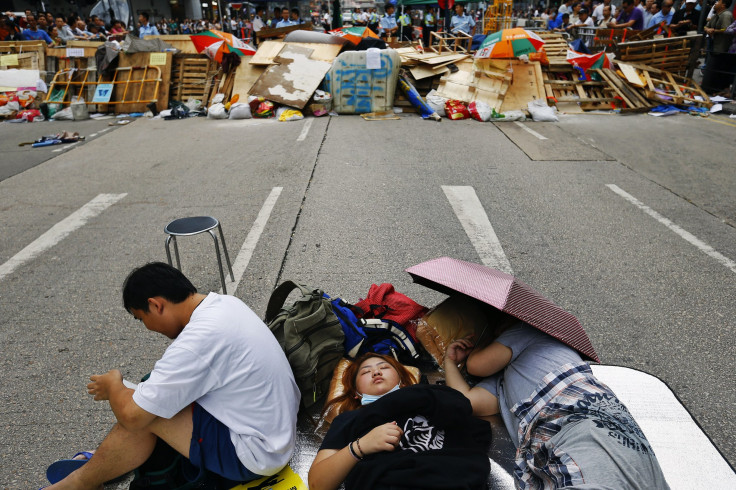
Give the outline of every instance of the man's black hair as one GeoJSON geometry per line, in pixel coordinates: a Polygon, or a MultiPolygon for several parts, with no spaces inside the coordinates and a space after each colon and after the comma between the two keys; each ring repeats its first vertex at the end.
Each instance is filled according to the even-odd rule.
{"type": "Polygon", "coordinates": [[[731,6],[732,2],[732,0],[721,0],[724,6],[725,6],[725,10],[729,10],[731,6]]]}
{"type": "Polygon", "coordinates": [[[143,16],[146,21],[149,21],[149,16],[148,12],[144,11],[142,13],[141,11],[139,15],[143,16]]]}
{"type": "Polygon", "coordinates": [[[133,270],[126,279],[123,285],[123,306],[130,314],[132,309],[140,310],[144,312],[149,312],[148,298],[161,297],[173,303],[181,303],[193,294],[197,293],[196,287],[177,269],[165,263],[159,262],[152,262],[133,270]]]}
{"type": "Polygon", "coordinates": [[[300,12],[299,8],[292,8],[291,11],[291,13],[294,13],[298,15],[296,16],[300,16],[300,12]]]}

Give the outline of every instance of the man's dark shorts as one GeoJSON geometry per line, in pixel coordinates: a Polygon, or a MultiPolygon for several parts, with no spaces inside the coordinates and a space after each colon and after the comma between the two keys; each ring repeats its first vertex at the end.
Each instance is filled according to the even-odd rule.
{"type": "Polygon", "coordinates": [[[229,429],[205,410],[198,403],[192,403],[193,419],[193,429],[189,457],[192,464],[223,476],[228,479],[239,482],[251,481],[263,477],[249,471],[238,458],[235,448],[231,440],[229,429]]]}

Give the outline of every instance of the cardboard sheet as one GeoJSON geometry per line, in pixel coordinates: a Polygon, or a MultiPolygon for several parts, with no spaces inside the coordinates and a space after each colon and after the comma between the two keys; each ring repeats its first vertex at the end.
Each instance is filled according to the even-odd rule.
{"type": "Polygon", "coordinates": [[[272,101],[295,108],[303,109],[309,101],[312,95],[319,86],[332,65],[328,62],[316,60],[309,58],[315,50],[292,44],[286,44],[274,60],[277,64],[267,68],[250,90],[250,94],[264,97],[272,101]]]}
{"type": "Polygon", "coordinates": [[[336,58],[343,46],[336,44],[312,43],[300,43],[286,42],[270,40],[261,43],[256,53],[249,61],[251,65],[271,65],[284,47],[288,45],[295,46],[299,46],[313,50],[312,54],[310,58],[316,60],[331,62],[336,58]]]}

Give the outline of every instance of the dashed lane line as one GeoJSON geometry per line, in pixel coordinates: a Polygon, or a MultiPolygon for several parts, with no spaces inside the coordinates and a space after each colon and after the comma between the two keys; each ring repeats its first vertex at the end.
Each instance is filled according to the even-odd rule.
{"type": "Polygon", "coordinates": [[[640,201],[614,184],[605,185],[614,192],[646,213],[657,221],[662,224],[707,255],[711,257],[724,266],[736,274],[736,262],[716,251],[713,247],[682,228],[644,204],[640,201]]]}
{"type": "Polygon", "coordinates": [[[282,187],[274,187],[265,201],[250,230],[232,266],[234,277],[234,281],[230,281],[226,275],[226,287],[230,294],[234,295],[248,265],[251,259],[260,237],[267,223],[271,213],[283,189],[282,187]]]}
{"type": "Polygon", "coordinates": [[[485,266],[491,267],[511,274],[513,271],[487,215],[472,186],[441,186],[455,213],[485,266]]]}
{"type": "Polygon", "coordinates": [[[531,134],[540,140],[547,140],[548,138],[533,130],[524,124],[518,121],[514,121],[515,124],[527,132],[531,134]]]}
{"type": "Polygon", "coordinates": [[[308,118],[305,122],[305,124],[298,138],[297,139],[298,142],[304,141],[310,129],[312,124],[313,124],[314,118],[308,118]]]}
{"type": "Polygon", "coordinates": [[[70,234],[84,225],[91,219],[97,216],[109,207],[125,197],[127,193],[121,194],[100,194],[76,211],[58,223],[0,266],[0,281],[19,267],[51,248],[70,234]]]}

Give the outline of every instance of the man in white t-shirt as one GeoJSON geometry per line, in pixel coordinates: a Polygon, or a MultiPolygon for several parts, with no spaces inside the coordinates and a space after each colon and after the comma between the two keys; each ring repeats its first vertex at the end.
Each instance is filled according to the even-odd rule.
{"type": "Polygon", "coordinates": [[[603,8],[610,5],[611,15],[615,18],[616,11],[616,7],[611,2],[611,0],[603,0],[603,2],[594,8],[592,16],[596,22],[600,20],[603,16],[603,8]]]}
{"type": "Polygon", "coordinates": [[[296,419],[300,394],[285,355],[269,328],[239,298],[213,293],[202,295],[180,271],[164,263],[151,263],[131,272],[122,288],[125,309],[148,328],[173,340],[146,380],[133,389],[125,387],[120,371],[114,369],[103,375],[93,376],[87,390],[97,400],[108,400],[117,422],[95,453],[84,465],[50,488],[96,489],[106,482],[137,468],[148,458],[159,437],[195,465],[235,481],[245,482],[276,473],[288,463],[295,446],[296,419]]]}

